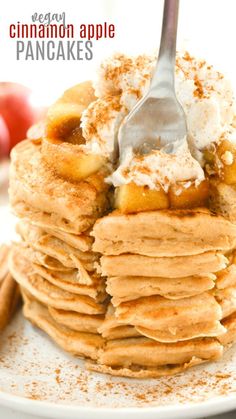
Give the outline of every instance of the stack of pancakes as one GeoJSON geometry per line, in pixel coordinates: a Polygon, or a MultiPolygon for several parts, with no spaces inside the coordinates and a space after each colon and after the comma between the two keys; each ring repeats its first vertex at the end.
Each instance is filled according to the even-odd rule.
{"type": "MultiPolygon", "coordinates": [[[[61,141],[65,146],[60,149],[69,151],[69,161],[61,152],[55,157],[43,158],[42,148],[45,137],[23,141],[13,149],[10,176],[10,199],[12,208],[19,220],[17,228],[21,240],[13,244],[10,256],[10,272],[20,285],[24,301],[24,314],[33,323],[46,332],[64,349],[78,356],[89,359],[89,367],[95,370],[123,376],[152,377],[170,374],[181,371],[190,366],[218,358],[223,354],[224,347],[236,339],[236,225],[217,212],[229,215],[221,201],[210,199],[215,212],[205,209],[177,210],[162,210],[126,215],[116,211],[106,215],[109,209],[109,186],[105,181],[110,169],[105,165],[83,180],[72,179],[58,170],[57,163],[69,163],[75,149],[66,134],[61,141]]],[[[85,109],[94,97],[91,85],[86,83],[67,92],[52,110],[63,110],[61,121],[56,118],[51,135],[72,127],[80,122],[81,110],[85,109]],[[70,109],[69,117],[64,111],[70,109]],[[75,104],[75,95],[79,102],[75,104]]]]}
{"type": "Polygon", "coordinates": [[[20,242],[13,244],[10,257],[10,269],[13,276],[20,285],[25,302],[24,309],[25,316],[48,333],[60,345],[66,350],[80,356],[96,359],[98,355],[98,350],[103,344],[103,339],[97,331],[103,322],[108,303],[105,288],[105,279],[95,271],[100,256],[92,250],[92,238],[89,231],[97,218],[107,210],[109,204],[108,193],[108,185],[104,182],[104,178],[107,174],[104,169],[83,181],[74,183],[58,177],[42,158],[40,143],[27,140],[16,146],[12,153],[12,158],[10,178],[10,197],[12,209],[20,220],[17,226],[17,231],[21,238],[20,242]]]}
{"type": "Polygon", "coordinates": [[[103,254],[100,261],[102,275],[107,277],[107,292],[112,297],[105,320],[99,330],[106,339],[111,339],[105,346],[99,359],[100,365],[94,365],[94,369],[123,375],[146,376],[154,376],[179,371],[191,365],[219,358],[222,354],[225,345],[236,340],[236,270],[234,250],[236,243],[236,226],[222,216],[211,213],[208,209],[193,209],[191,210],[166,210],[123,215],[116,211],[97,221],[93,230],[95,241],[93,247],[94,251],[103,254]]]}
{"type": "Polygon", "coordinates": [[[14,147],[12,158],[10,180],[10,196],[12,209],[20,220],[16,228],[22,240],[13,244],[10,257],[10,271],[20,285],[24,301],[24,314],[33,323],[45,331],[64,349],[78,356],[87,358],[91,369],[116,375],[140,377],[154,377],[175,373],[202,362],[218,359],[222,355],[224,347],[236,339],[236,252],[236,225],[225,218],[206,209],[176,210],[164,210],[126,215],[116,211],[104,216],[109,208],[109,188],[104,179],[107,174],[104,168],[81,182],[71,182],[60,177],[42,160],[41,143],[27,140],[14,147]]]}
{"type": "Polygon", "coordinates": [[[20,285],[24,301],[24,314],[33,323],[45,331],[64,349],[78,356],[87,358],[91,369],[116,375],[140,377],[152,377],[176,373],[196,364],[217,359],[222,355],[224,347],[236,339],[236,253],[236,226],[222,216],[211,213],[209,209],[175,210],[165,210],[126,215],[116,211],[104,216],[109,207],[109,195],[108,186],[104,180],[106,173],[105,168],[81,182],[72,182],[61,178],[42,160],[41,143],[27,140],[15,147],[12,156],[10,179],[10,192],[11,206],[20,220],[16,228],[22,240],[13,244],[10,257],[10,271],[20,285]]]}

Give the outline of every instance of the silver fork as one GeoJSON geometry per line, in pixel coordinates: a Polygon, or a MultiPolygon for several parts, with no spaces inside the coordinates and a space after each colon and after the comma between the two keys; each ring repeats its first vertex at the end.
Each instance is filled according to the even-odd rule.
{"type": "Polygon", "coordinates": [[[176,98],[174,82],[175,78],[176,43],[178,16],[179,0],[165,0],[162,27],[161,41],[158,59],[154,73],[151,81],[149,90],[141,100],[136,105],[125,119],[119,130],[118,137],[120,160],[124,159],[127,149],[132,149],[140,154],[145,154],[154,149],[162,149],[168,153],[173,153],[177,147],[186,141],[187,129],[185,114],[182,107],[176,98]]]}

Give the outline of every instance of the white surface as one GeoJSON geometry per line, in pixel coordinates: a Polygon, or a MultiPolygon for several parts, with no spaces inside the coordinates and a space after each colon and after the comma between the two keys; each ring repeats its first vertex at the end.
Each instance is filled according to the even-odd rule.
{"type": "MultiPolygon", "coordinates": [[[[206,417],[210,415],[229,411],[236,408],[236,357],[235,348],[231,348],[220,361],[195,368],[184,373],[173,377],[166,377],[156,380],[138,380],[107,376],[85,371],[84,362],[61,351],[44,333],[33,327],[19,313],[11,324],[4,332],[1,337],[0,354],[0,405],[27,413],[40,415],[50,418],[76,418],[80,415],[85,419],[94,419],[97,415],[98,419],[123,418],[143,418],[147,419],[190,418],[206,417]]],[[[0,221],[1,241],[8,239],[13,235],[13,227],[14,221],[9,215],[8,208],[2,208],[0,212],[0,221]]],[[[16,418],[23,419],[28,417],[22,414],[3,409],[0,413],[0,417],[6,419],[16,418]]],[[[224,419],[232,417],[225,415],[224,419]]]]}

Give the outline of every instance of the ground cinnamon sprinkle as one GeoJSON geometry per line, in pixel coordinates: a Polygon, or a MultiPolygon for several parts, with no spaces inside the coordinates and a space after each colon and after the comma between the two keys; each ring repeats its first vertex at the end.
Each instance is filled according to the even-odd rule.
{"type": "Polygon", "coordinates": [[[235,356],[233,349],[224,359],[215,364],[206,364],[199,368],[195,368],[184,373],[159,379],[135,380],[96,374],[86,371],[83,363],[76,358],[64,353],[53,346],[50,340],[35,329],[30,327],[30,339],[28,339],[29,331],[25,332],[25,321],[18,319],[4,332],[1,340],[0,353],[0,377],[0,389],[9,393],[35,400],[42,400],[71,405],[119,407],[129,406],[137,407],[169,405],[175,403],[180,404],[203,401],[213,397],[224,396],[236,393],[235,356]],[[46,347],[47,355],[42,348],[43,343],[46,347]],[[8,382],[3,378],[9,376],[8,382]]]}
{"type": "MultiPolygon", "coordinates": [[[[121,110],[121,106],[120,101],[118,96],[108,96],[104,99],[99,99],[94,102],[87,108],[86,113],[86,117],[89,122],[86,126],[84,133],[87,138],[90,138],[98,134],[98,127],[103,126],[109,123],[112,117],[113,112],[115,111],[119,112],[121,110]]],[[[105,140],[100,138],[101,142],[105,140]]]]}
{"type": "Polygon", "coordinates": [[[201,82],[197,77],[196,75],[194,78],[194,84],[196,87],[196,88],[193,93],[195,97],[199,98],[200,99],[204,98],[205,97],[203,87],[201,82]]]}
{"type": "Polygon", "coordinates": [[[183,57],[184,60],[188,61],[192,61],[193,60],[193,56],[192,58],[189,53],[186,51],[183,57]]]}
{"type": "Polygon", "coordinates": [[[142,95],[140,89],[129,88],[127,92],[128,93],[137,97],[137,99],[141,99],[142,95]]]}
{"type": "Polygon", "coordinates": [[[226,379],[231,377],[230,374],[218,373],[214,376],[216,376],[216,378],[222,379],[226,379]]]}
{"type": "Polygon", "coordinates": [[[113,81],[113,82],[117,80],[119,76],[125,73],[129,72],[133,65],[132,59],[128,58],[126,55],[122,54],[117,54],[113,56],[114,61],[119,61],[119,66],[108,65],[104,68],[103,64],[101,67],[105,72],[105,77],[104,75],[105,80],[113,81]]]}
{"type": "Polygon", "coordinates": [[[61,368],[60,370],[59,368],[55,370],[56,378],[55,378],[57,383],[60,384],[61,382],[60,374],[61,372],[61,368]]]}
{"type": "Polygon", "coordinates": [[[148,167],[144,166],[140,166],[139,171],[144,174],[149,175],[151,174],[151,171],[148,167]]]}

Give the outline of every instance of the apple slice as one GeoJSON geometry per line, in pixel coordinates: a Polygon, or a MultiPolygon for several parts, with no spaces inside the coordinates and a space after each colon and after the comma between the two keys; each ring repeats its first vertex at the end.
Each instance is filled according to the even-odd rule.
{"type": "Polygon", "coordinates": [[[59,100],[49,108],[46,121],[46,136],[49,138],[61,139],[76,144],[82,144],[84,141],[80,127],[80,121],[82,113],[92,101],[97,100],[94,94],[94,90],[90,81],[86,81],[75,86],[67,90],[59,100]]]}
{"type": "Polygon", "coordinates": [[[217,155],[220,160],[221,160],[222,166],[219,171],[219,175],[222,180],[227,184],[229,185],[234,184],[236,184],[236,146],[228,140],[224,140],[218,145],[217,150],[217,155]],[[227,157],[233,160],[231,161],[228,162],[232,164],[227,164],[227,157]]]}
{"type": "Polygon", "coordinates": [[[161,209],[165,209],[169,207],[169,202],[167,194],[165,193],[163,189],[157,190],[152,190],[145,186],[139,186],[134,183],[129,183],[131,184],[123,185],[117,188],[115,194],[115,207],[124,213],[134,213],[144,211],[149,211],[161,209]]]}
{"type": "Polygon", "coordinates": [[[63,178],[73,181],[79,181],[88,177],[99,170],[106,162],[105,158],[99,155],[94,154],[86,153],[81,148],[81,146],[71,145],[70,143],[64,142],[60,140],[44,138],[42,142],[41,150],[43,159],[57,174],[63,178]]]}
{"type": "Polygon", "coordinates": [[[64,103],[75,103],[80,104],[83,109],[87,108],[88,106],[92,101],[96,100],[96,98],[94,94],[94,90],[91,81],[87,81],[83,82],[73,86],[65,91],[62,96],[60,100],[64,103]]]}
{"type": "Polygon", "coordinates": [[[44,121],[39,121],[38,123],[33,125],[28,129],[26,137],[36,143],[40,143],[44,135],[45,129],[45,125],[44,121]]]}
{"type": "Polygon", "coordinates": [[[174,208],[179,209],[198,207],[206,205],[208,200],[209,194],[209,185],[207,180],[203,180],[198,186],[192,185],[190,187],[186,188],[180,185],[172,185],[169,190],[170,207],[174,208]]]}

